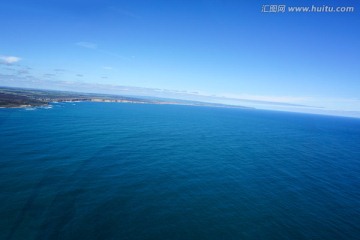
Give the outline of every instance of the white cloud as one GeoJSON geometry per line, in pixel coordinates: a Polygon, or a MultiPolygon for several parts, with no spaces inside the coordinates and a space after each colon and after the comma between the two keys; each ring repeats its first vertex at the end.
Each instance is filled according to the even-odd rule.
{"type": "Polygon", "coordinates": [[[92,49],[97,49],[97,44],[89,42],[78,42],[75,44],[81,47],[92,49]]]}
{"type": "Polygon", "coordinates": [[[300,103],[309,100],[309,98],[307,97],[303,97],[283,96],[265,96],[261,95],[243,94],[235,94],[225,93],[227,94],[223,94],[222,97],[229,98],[237,99],[242,100],[261,101],[271,102],[288,103],[300,103]]]}
{"type": "Polygon", "coordinates": [[[117,58],[121,58],[123,60],[127,60],[127,61],[131,60],[131,58],[125,57],[117,54],[113,52],[104,50],[98,47],[98,45],[94,43],[90,42],[77,42],[76,44],[77,46],[93,50],[94,51],[98,51],[96,52],[112,56],[117,58]]]}
{"type": "Polygon", "coordinates": [[[13,56],[0,56],[0,62],[7,64],[12,64],[20,61],[21,59],[21,58],[13,56]]]}

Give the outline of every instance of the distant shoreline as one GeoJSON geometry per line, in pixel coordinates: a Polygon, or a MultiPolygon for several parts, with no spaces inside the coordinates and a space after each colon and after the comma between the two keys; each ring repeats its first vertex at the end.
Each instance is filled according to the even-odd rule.
{"type": "Polygon", "coordinates": [[[199,106],[212,107],[232,108],[249,109],[255,109],[248,107],[231,105],[212,103],[193,101],[173,99],[159,100],[161,99],[152,98],[130,97],[118,95],[99,94],[89,93],[79,93],[50,90],[30,89],[20,88],[0,87],[0,108],[7,108],[12,109],[23,108],[46,107],[52,103],[73,102],[88,102],[119,103],[146,104],[173,105],[199,106]]]}

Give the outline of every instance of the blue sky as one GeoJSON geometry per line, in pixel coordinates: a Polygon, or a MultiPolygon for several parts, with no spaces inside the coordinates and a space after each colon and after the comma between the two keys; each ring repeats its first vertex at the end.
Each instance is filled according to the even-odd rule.
{"type": "Polygon", "coordinates": [[[320,0],[302,1],[255,0],[243,1],[218,0],[110,1],[101,0],[24,1],[2,1],[0,11],[0,85],[34,87],[80,91],[104,92],[162,96],[246,105],[269,109],[310,112],[320,112],[341,115],[360,116],[360,2],[352,0],[324,1],[320,0]],[[355,13],[261,13],[261,7],[265,4],[284,4],[288,6],[355,6],[355,13]]]}

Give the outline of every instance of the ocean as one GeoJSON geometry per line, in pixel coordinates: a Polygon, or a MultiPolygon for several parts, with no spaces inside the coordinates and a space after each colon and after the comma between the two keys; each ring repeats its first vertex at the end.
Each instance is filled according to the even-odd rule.
{"type": "Polygon", "coordinates": [[[144,239],[212,239],[216,240],[233,239],[293,239],[360,239],[360,119],[245,109],[200,107],[193,106],[80,102],[76,103],[54,103],[52,109],[0,109],[0,239],[10,240],[21,239],[119,239],[123,240],[144,239]]]}

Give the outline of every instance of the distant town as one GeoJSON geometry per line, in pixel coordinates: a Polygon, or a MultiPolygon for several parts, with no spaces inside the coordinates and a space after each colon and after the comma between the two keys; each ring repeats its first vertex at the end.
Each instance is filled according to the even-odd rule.
{"type": "Polygon", "coordinates": [[[84,93],[61,91],[54,90],[32,89],[20,88],[0,87],[0,108],[19,108],[38,107],[47,106],[52,103],[57,102],[109,102],[124,103],[147,104],[171,104],[182,105],[203,106],[216,107],[239,108],[247,108],[249,107],[231,105],[184,100],[174,99],[163,99],[147,97],[136,97],[91,93],[84,93]]]}

